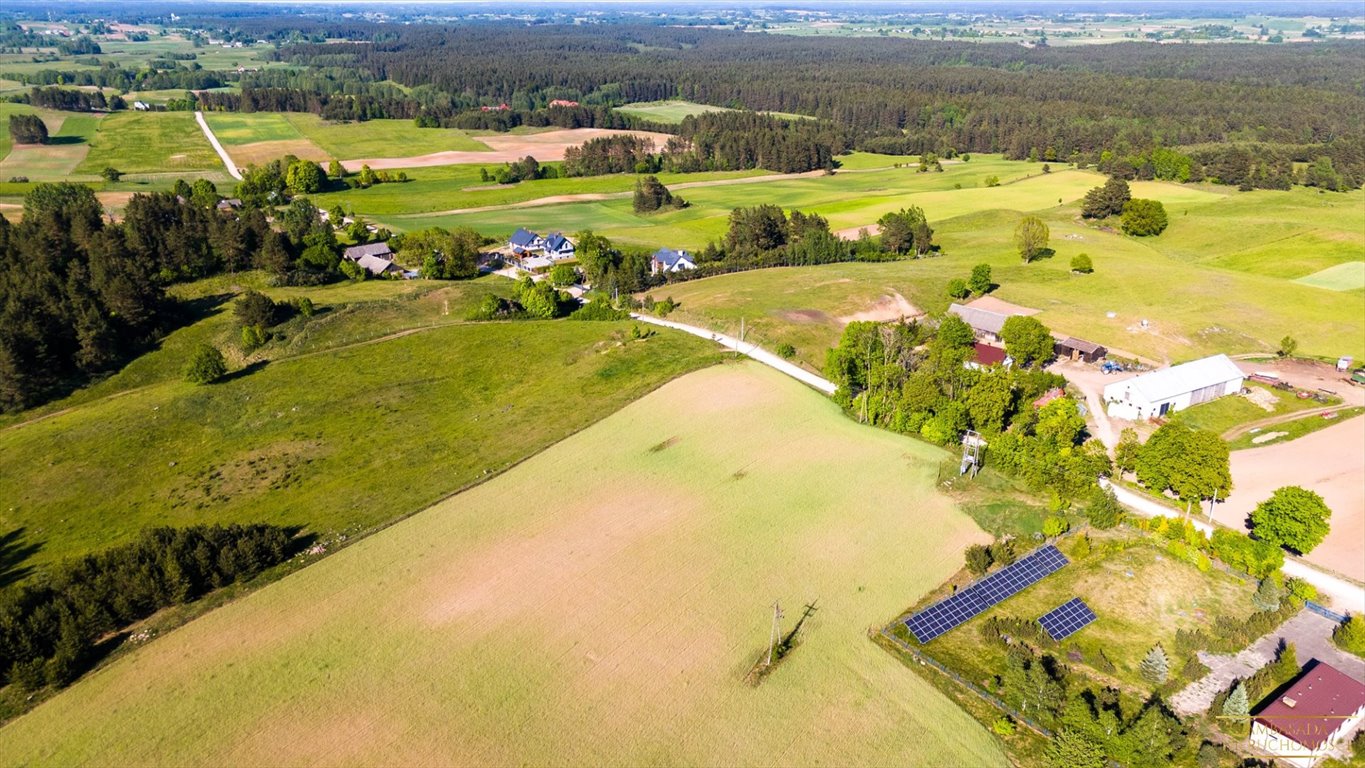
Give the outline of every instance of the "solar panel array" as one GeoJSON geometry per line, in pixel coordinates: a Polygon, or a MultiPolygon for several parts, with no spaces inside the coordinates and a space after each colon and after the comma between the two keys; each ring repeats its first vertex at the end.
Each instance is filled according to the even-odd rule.
{"type": "Polygon", "coordinates": [[[1054,641],[1059,641],[1073,634],[1097,619],[1096,614],[1079,598],[1073,598],[1039,618],[1039,623],[1054,641]]]}
{"type": "Polygon", "coordinates": [[[921,643],[926,643],[958,626],[1059,569],[1069,562],[1055,546],[1047,545],[999,571],[961,590],[954,595],[930,606],[907,619],[905,624],[921,643]]]}

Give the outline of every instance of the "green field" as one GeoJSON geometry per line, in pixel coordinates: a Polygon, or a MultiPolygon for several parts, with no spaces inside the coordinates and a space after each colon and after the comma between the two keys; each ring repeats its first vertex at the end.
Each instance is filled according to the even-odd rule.
{"type": "Polygon", "coordinates": [[[419,128],[410,120],[383,119],[352,123],[332,123],[310,113],[288,113],[283,116],[296,131],[339,160],[349,160],[386,157],[409,157],[444,151],[485,151],[489,148],[459,129],[419,128]]]}
{"type": "Polygon", "coordinates": [[[215,386],[197,387],[182,382],[179,372],[196,344],[207,341],[235,350],[229,305],[169,337],[159,350],[138,359],[110,380],[47,408],[48,418],[0,430],[0,494],[8,500],[0,515],[0,531],[22,530],[25,541],[42,546],[32,565],[120,543],[147,526],[257,520],[304,526],[319,532],[366,529],[407,514],[521,459],[614,411],[668,379],[714,359],[709,344],[675,333],[622,345],[630,325],[594,323],[458,324],[467,306],[504,280],[489,278],[440,290],[413,290],[396,283],[377,283],[378,288],[292,289],[276,295],[307,294],[327,310],[306,322],[297,319],[279,330],[287,336],[250,359],[257,369],[215,386]],[[506,365],[508,354],[517,355],[518,366],[506,365]],[[393,338],[394,331],[420,331],[393,338]]]}
{"type": "Polygon", "coordinates": [[[36,110],[23,105],[11,105],[20,109],[11,109],[0,113],[7,121],[8,115],[23,112],[40,114],[48,126],[50,135],[49,142],[43,145],[14,147],[6,130],[4,147],[7,151],[0,163],[0,179],[6,180],[12,177],[26,177],[35,182],[64,180],[75,174],[90,150],[90,144],[102,122],[101,115],[66,113],[47,110],[36,110]]]}
{"type": "Polygon", "coordinates": [[[1273,410],[1267,410],[1246,397],[1238,396],[1223,397],[1176,412],[1175,418],[1197,429],[1204,429],[1222,435],[1242,425],[1299,411],[1322,408],[1323,404],[1309,398],[1301,399],[1292,393],[1248,381],[1246,387],[1274,398],[1273,410]]]}
{"type": "Polygon", "coordinates": [[[619,112],[639,117],[660,123],[677,124],[687,117],[711,112],[734,111],[724,107],[720,107],[679,100],[667,100],[663,101],[630,103],[615,109],[619,112]]]}
{"type": "Polygon", "coordinates": [[[245,113],[205,112],[205,118],[215,135],[224,146],[235,146],[264,141],[281,141],[303,139],[302,135],[286,117],[284,113],[245,113]]]}
{"type": "Polygon", "coordinates": [[[111,166],[126,173],[171,173],[183,171],[209,171],[222,170],[222,162],[210,145],[190,112],[140,112],[128,111],[111,114],[100,122],[98,130],[91,139],[89,153],[77,169],[78,172],[97,175],[103,168],[111,166]]]}
{"type": "Polygon", "coordinates": [[[1351,261],[1332,266],[1296,280],[1300,284],[1336,291],[1351,291],[1365,288],[1365,261],[1351,261]]]}
{"type": "MultiPolygon", "coordinates": [[[[0,730],[8,761],[20,763],[312,764],[316,763],[559,764],[880,764],[1005,765],[1000,745],[965,713],[869,641],[865,633],[960,567],[960,548],[985,536],[932,487],[940,450],[888,433],[857,426],[824,397],[776,373],[751,363],[712,368],[678,380],[488,483],[446,501],[128,654],[0,730]],[[743,678],[767,642],[774,599],[785,607],[789,630],[803,602],[819,602],[795,652],[755,689],[743,678]]],[[[460,444],[426,435],[418,471],[437,475],[465,453],[460,444]]],[[[384,471],[402,471],[402,461],[388,460],[384,471]]]]}
{"type": "Polygon", "coordinates": [[[1349,407],[1331,412],[1331,419],[1326,414],[1311,415],[1248,432],[1228,442],[1231,450],[1242,450],[1272,445],[1297,439],[1303,436],[1338,424],[1365,413],[1365,407],[1349,407]],[[1265,440],[1264,436],[1272,434],[1276,436],[1265,440]],[[1261,442],[1255,442],[1259,437],[1261,442]]]}

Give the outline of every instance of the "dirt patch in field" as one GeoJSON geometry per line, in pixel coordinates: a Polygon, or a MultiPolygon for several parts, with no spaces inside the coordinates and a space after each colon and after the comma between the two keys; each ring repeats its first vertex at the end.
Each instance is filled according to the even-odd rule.
{"type": "Polygon", "coordinates": [[[966,306],[1005,315],[1012,315],[1029,316],[1037,314],[1040,310],[1010,303],[992,296],[983,296],[970,302],[966,306]]]}
{"type": "Polygon", "coordinates": [[[839,318],[839,322],[844,325],[857,321],[866,321],[885,322],[920,316],[924,313],[895,291],[881,297],[868,308],[839,318]]]}
{"type": "Polygon", "coordinates": [[[326,163],[330,159],[329,155],[314,143],[306,139],[257,142],[226,148],[235,165],[241,168],[254,164],[261,165],[290,154],[303,159],[326,163]]]}
{"type": "Polygon", "coordinates": [[[1332,511],[1331,530],[1325,542],[1306,556],[1308,560],[1358,580],[1365,580],[1365,559],[1361,554],[1361,542],[1365,540],[1365,462],[1360,447],[1365,444],[1365,417],[1359,417],[1287,442],[1231,453],[1231,466],[1234,489],[1226,503],[1221,504],[1215,514],[1221,522],[1234,526],[1243,526],[1252,510],[1279,488],[1292,485],[1305,487],[1320,494],[1332,511]]]}
{"type": "Polygon", "coordinates": [[[846,240],[858,240],[861,236],[862,231],[866,231],[869,235],[874,237],[880,234],[880,226],[876,224],[865,225],[846,228],[833,232],[836,236],[846,240]]]}
{"type": "Polygon", "coordinates": [[[480,141],[490,147],[490,151],[447,151],[418,156],[353,159],[342,162],[347,170],[358,171],[362,165],[369,165],[373,170],[438,166],[458,164],[497,164],[516,161],[529,155],[542,162],[563,160],[565,149],[580,145],[588,140],[605,136],[628,134],[650,139],[656,151],[668,140],[669,135],[660,133],[589,128],[551,131],[525,135],[500,134],[480,137],[480,141]]]}
{"type": "Polygon", "coordinates": [[[829,318],[827,314],[819,310],[807,309],[801,310],[791,310],[780,313],[780,316],[787,321],[800,324],[822,324],[828,322],[829,318]]]}

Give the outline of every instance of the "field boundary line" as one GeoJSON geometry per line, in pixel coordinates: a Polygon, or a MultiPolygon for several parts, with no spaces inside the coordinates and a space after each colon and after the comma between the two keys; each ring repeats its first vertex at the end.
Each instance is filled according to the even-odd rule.
{"type": "Polygon", "coordinates": [[[237,181],[241,181],[243,177],[224,147],[213,132],[207,122],[202,111],[196,110],[194,114],[197,122],[206,137],[226,167],[228,174],[237,181]]]}
{"type": "Polygon", "coordinates": [[[833,395],[837,388],[831,381],[805,370],[750,342],[744,342],[728,335],[698,327],[632,312],[630,316],[636,320],[650,324],[681,331],[696,336],[714,341],[726,348],[745,355],[757,361],[808,385],[828,395],[833,395]]]}

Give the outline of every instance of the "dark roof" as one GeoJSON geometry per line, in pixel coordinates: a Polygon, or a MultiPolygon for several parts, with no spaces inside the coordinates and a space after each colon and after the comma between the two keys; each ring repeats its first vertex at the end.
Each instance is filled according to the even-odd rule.
{"type": "Polygon", "coordinates": [[[387,242],[379,242],[362,245],[353,246],[346,248],[343,254],[345,258],[356,261],[365,256],[385,256],[393,254],[387,242]]]}
{"type": "Polygon", "coordinates": [[[1087,355],[1099,353],[1107,351],[1102,345],[1072,337],[1068,337],[1058,344],[1065,348],[1077,350],[1087,355]]]}
{"type": "Polygon", "coordinates": [[[1365,706],[1365,685],[1326,663],[1313,660],[1294,684],[1256,714],[1255,720],[1311,750],[1320,748],[1342,724],[1343,719],[1349,717],[1365,706]]]}
{"type": "Polygon", "coordinates": [[[528,246],[533,244],[539,237],[539,235],[519,227],[513,234],[509,240],[510,244],[517,246],[528,246]]]}
{"type": "Polygon", "coordinates": [[[574,247],[572,242],[561,233],[555,232],[547,236],[545,246],[547,250],[554,251],[558,251],[562,249],[566,246],[570,249],[574,247]]]}
{"type": "Polygon", "coordinates": [[[685,259],[691,262],[691,258],[685,250],[675,250],[667,248],[661,248],[653,254],[652,258],[670,268],[674,267],[679,261],[685,259]]]}
{"type": "Polygon", "coordinates": [[[1002,349],[977,342],[974,346],[974,356],[977,363],[987,366],[995,365],[1004,363],[1007,357],[1006,351],[1002,349]]]}

